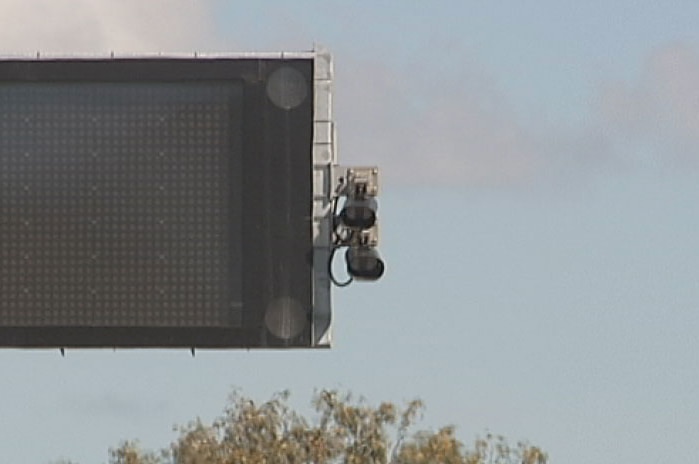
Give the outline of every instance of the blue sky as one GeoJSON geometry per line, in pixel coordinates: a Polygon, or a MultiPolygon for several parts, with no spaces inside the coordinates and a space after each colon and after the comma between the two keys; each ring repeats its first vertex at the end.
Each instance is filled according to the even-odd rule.
{"type": "Polygon", "coordinates": [[[699,5],[694,2],[599,1],[479,2],[401,2],[261,1],[252,6],[238,2],[174,0],[100,2],[85,0],[20,2],[0,1],[0,53],[91,52],[305,50],[320,42],[334,52],[336,68],[335,104],[342,164],[378,163],[382,168],[381,247],[389,268],[382,282],[334,291],[335,347],[327,352],[201,352],[193,359],[187,351],[69,351],[64,359],[55,351],[0,351],[0,429],[2,462],[47,462],[63,457],[82,463],[106,462],[107,448],[126,438],[139,438],[146,446],[163,447],[176,437],[170,427],[198,416],[209,420],[220,412],[233,385],[259,400],[288,387],[298,407],[305,408],[314,388],[346,388],[373,401],[421,398],[428,404],[423,427],[455,424],[465,443],[488,430],[538,444],[550,452],[553,463],[695,462],[691,445],[699,440],[699,339],[699,205],[699,5]]]}

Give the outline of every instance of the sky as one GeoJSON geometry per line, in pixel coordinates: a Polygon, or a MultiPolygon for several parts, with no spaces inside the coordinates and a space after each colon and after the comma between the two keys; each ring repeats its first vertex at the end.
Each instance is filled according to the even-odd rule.
{"type": "Polygon", "coordinates": [[[125,0],[115,2],[84,0],[0,0],[0,54],[182,52],[307,50],[320,43],[333,53],[335,62],[335,111],[341,164],[376,164],[381,167],[382,189],[380,198],[381,250],[388,268],[382,281],[334,290],[334,348],[320,351],[201,351],[193,358],[187,350],[68,351],[62,358],[57,350],[0,350],[0,462],[51,462],[63,458],[84,464],[107,462],[107,448],[137,437],[145,447],[160,448],[176,438],[171,426],[199,417],[208,421],[220,414],[233,387],[261,401],[276,391],[291,389],[293,404],[306,409],[315,388],[337,388],[365,396],[368,401],[424,399],[427,408],[421,428],[457,425],[457,435],[467,444],[488,431],[533,443],[548,451],[553,464],[695,462],[693,446],[699,439],[699,203],[699,3],[687,1],[433,1],[283,1],[125,0]]]}

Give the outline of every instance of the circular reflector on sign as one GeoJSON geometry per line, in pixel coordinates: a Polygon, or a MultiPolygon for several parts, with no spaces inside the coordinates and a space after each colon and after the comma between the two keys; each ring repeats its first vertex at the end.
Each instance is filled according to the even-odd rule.
{"type": "Polygon", "coordinates": [[[306,326],[308,321],[303,307],[297,300],[287,297],[284,297],[273,300],[268,306],[265,315],[265,323],[269,331],[278,338],[287,340],[295,337],[302,333],[306,326]]]}
{"type": "Polygon", "coordinates": [[[288,110],[292,109],[300,105],[304,101],[307,96],[307,82],[303,75],[297,70],[291,67],[285,66],[277,69],[268,77],[266,90],[269,98],[278,107],[288,110]]]}

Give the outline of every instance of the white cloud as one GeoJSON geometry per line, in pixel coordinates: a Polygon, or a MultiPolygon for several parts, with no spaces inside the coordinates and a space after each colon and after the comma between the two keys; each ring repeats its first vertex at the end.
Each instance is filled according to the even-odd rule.
{"type": "Polygon", "coordinates": [[[626,172],[641,169],[663,170],[699,167],[699,50],[685,45],[671,45],[649,53],[639,78],[626,82],[600,82],[598,92],[580,112],[591,115],[573,128],[566,123],[523,122],[486,74],[485,68],[477,63],[461,63],[462,74],[430,69],[440,59],[431,59],[430,64],[406,69],[369,58],[338,64],[337,107],[342,163],[377,163],[384,168],[385,178],[402,183],[446,184],[466,186],[514,186],[540,184],[570,185],[600,173],[626,172]]]}
{"type": "Polygon", "coordinates": [[[608,83],[602,86],[598,101],[598,112],[604,132],[617,147],[614,153],[630,162],[645,162],[650,161],[659,166],[699,166],[699,52],[694,48],[681,44],[674,44],[654,51],[646,59],[641,75],[634,81],[608,83]],[[629,154],[629,147],[637,147],[636,151],[629,154]]]}
{"type": "Polygon", "coordinates": [[[512,185],[527,182],[539,171],[544,160],[541,142],[518,123],[497,91],[486,77],[465,66],[473,73],[457,75],[448,79],[439,73],[430,73],[427,68],[400,69],[378,62],[352,60],[338,65],[336,110],[338,117],[342,163],[376,163],[383,167],[386,177],[400,182],[426,184],[450,184],[482,186],[512,185]]]}
{"type": "Polygon", "coordinates": [[[108,53],[112,51],[123,53],[136,52],[189,51],[211,47],[215,40],[214,17],[209,3],[198,0],[126,0],[110,1],[88,0],[1,0],[0,5],[0,54],[33,54],[37,51],[51,53],[108,53]]]}

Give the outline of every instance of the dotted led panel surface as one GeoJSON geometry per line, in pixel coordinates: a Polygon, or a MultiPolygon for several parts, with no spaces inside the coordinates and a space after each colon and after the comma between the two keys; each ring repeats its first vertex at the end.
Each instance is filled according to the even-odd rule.
{"type": "Polygon", "coordinates": [[[233,80],[194,82],[0,82],[0,248],[0,319],[5,326],[146,327],[239,327],[242,323],[241,205],[242,85],[233,80]]]}

